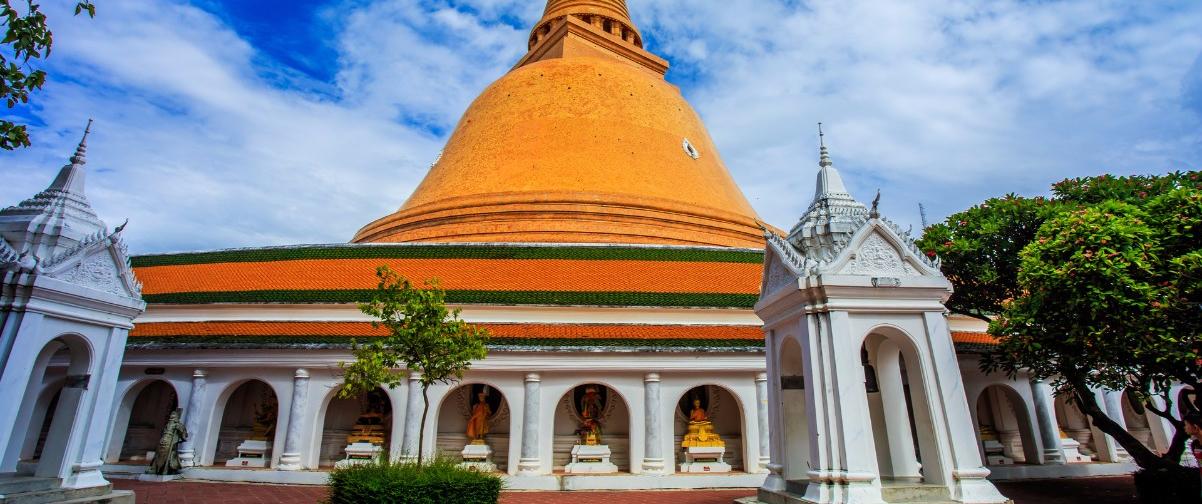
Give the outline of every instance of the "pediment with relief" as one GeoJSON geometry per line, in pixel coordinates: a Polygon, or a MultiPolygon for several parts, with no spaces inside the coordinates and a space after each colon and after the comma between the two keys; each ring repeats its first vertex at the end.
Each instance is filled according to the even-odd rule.
{"type": "Polygon", "coordinates": [[[137,281],[129,264],[124,244],[120,238],[121,226],[114,233],[106,235],[102,232],[73,249],[65,251],[44,264],[43,271],[48,276],[83,287],[123,297],[141,299],[141,284],[137,281]]]}
{"type": "Polygon", "coordinates": [[[901,277],[924,276],[930,274],[939,274],[938,270],[928,271],[930,269],[910,257],[911,252],[901,248],[895,243],[899,240],[884,233],[888,232],[876,226],[870,226],[865,229],[867,235],[858,241],[853,238],[852,243],[843,253],[843,260],[835,260],[837,267],[830,269],[836,274],[881,277],[901,277]]]}

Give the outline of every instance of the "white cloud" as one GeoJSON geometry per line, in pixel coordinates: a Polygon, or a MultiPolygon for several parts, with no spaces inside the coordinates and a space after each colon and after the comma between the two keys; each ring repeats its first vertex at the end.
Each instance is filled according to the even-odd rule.
{"type": "MultiPolygon", "coordinates": [[[[881,186],[885,213],[904,223],[917,223],[917,202],[924,202],[934,218],[1004,192],[1041,193],[1060,178],[1110,172],[1159,172],[1199,165],[1202,148],[1202,8],[1191,2],[1156,5],[1076,0],[1060,2],[993,2],[759,1],[713,2],[661,0],[631,2],[632,15],[657,52],[676,64],[684,92],[704,116],[728,166],[763,218],[788,228],[810,200],[816,161],[814,122],[826,122],[835,160],[855,194],[866,200],[881,186]]],[[[135,252],[345,241],[362,225],[397,208],[415,186],[468,103],[524,53],[527,29],[541,14],[542,3],[518,0],[346,2],[318,17],[336,27],[337,74],[332,83],[306,82],[264,55],[217,16],[173,0],[105,2],[96,20],[73,19],[63,11],[52,11],[57,43],[50,70],[55,79],[37,98],[36,147],[4,156],[0,202],[13,204],[42,188],[70,153],[87,115],[98,119],[90,154],[89,196],[112,225],[127,216],[135,252]],[[270,74],[298,80],[287,90],[270,74]]]]}

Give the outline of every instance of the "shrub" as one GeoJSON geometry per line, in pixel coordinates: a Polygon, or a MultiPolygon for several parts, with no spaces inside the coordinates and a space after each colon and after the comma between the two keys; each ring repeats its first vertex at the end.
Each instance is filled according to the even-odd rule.
{"type": "Polygon", "coordinates": [[[1201,502],[1202,486],[1197,469],[1184,467],[1167,470],[1158,470],[1142,469],[1136,472],[1134,477],[1137,494],[1141,503],[1150,504],[1197,504],[1201,502]]]}
{"type": "Polygon", "coordinates": [[[447,503],[470,504],[497,504],[502,486],[502,480],[498,475],[480,472],[460,467],[454,459],[440,458],[420,465],[410,463],[383,461],[334,470],[330,475],[328,504],[440,504],[447,503]]]}

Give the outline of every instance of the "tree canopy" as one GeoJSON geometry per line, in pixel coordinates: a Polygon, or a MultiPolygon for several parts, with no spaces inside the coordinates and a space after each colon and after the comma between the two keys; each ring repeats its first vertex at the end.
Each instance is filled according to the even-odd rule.
{"type": "Polygon", "coordinates": [[[1200,378],[1202,327],[1202,182],[1198,172],[1178,172],[1162,176],[1098,177],[1065,180],[1053,186],[1053,198],[1025,198],[1012,195],[987,201],[928,229],[920,243],[926,252],[942,256],[944,271],[956,289],[947,306],[953,310],[991,321],[989,332],[998,338],[998,345],[981,359],[984,369],[1017,375],[1022,370],[1039,379],[1049,379],[1076,402],[1099,429],[1115,438],[1142,467],[1162,468],[1177,465],[1186,437],[1180,426],[1181,411],[1199,406],[1170,393],[1175,382],[1197,388],[1200,378]],[[1163,417],[1179,429],[1167,454],[1152,453],[1098,406],[1094,392],[1098,388],[1127,391],[1134,404],[1163,417]]]}
{"type": "Polygon", "coordinates": [[[440,288],[436,280],[427,281],[422,289],[386,266],[380,266],[376,272],[378,284],[370,300],[360,304],[360,310],[373,318],[373,327],[385,327],[389,334],[363,345],[353,344],[354,362],[342,363],[344,384],[339,397],[354,397],[380,387],[395,388],[405,381],[409,372],[418,372],[423,401],[418,460],[420,464],[428,407],[428,388],[435,383],[450,383],[461,379],[473,360],[483,359],[486,355],[487,331],[459,319],[459,309],[449,310],[445,303],[445,291],[440,288]]]}
{"type": "MultiPolygon", "coordinates": [[[[5,28],[5,38],[0,43],[0,97],[5,101],[9,109],[28,102],[32,92],[42,88],[46,79],[46,71],[32,67],[35,61],[49,57],[53,44],[53,35],[49,28],[46,15],[40,10],[40,5],[33,0],[17,1],[21,8],[14,7],[13,0],[0,0],[0,22],[5,28]]],[[[0,119],[0,148],[10,150],[31,145],[26,126],[6,119],[0,119]]],[[[95,6],[91,0],[78,0],[74,9],[75,16],[85,12],[90,17],[95,17],[95,6]]]]}

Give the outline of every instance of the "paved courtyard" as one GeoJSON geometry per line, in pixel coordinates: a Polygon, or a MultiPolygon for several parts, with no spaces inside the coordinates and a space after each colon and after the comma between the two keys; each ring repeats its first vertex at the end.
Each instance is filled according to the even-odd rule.
{"type": "MultiPolygon", "coordinates": [[[[192,482],[153,483],[113,479],[115,488],[135,490],[138,504],[272,504],[281,503],[316,504],[326,496],[324,487],[192,482]]],[[[1075,504],[1085,502],[1092,504],[1137,504],[1130,476],[1098,478],[1032,481],[999,483],[999,487],[1018,504],[1075,504]]],[[[738,490],[587,492],[506,492],[501,499],[501,504],[570,504],[582,502],[603,502],[607,504],[730,504],[734,498],[754,495],[754,489],[738,490]]]]}

